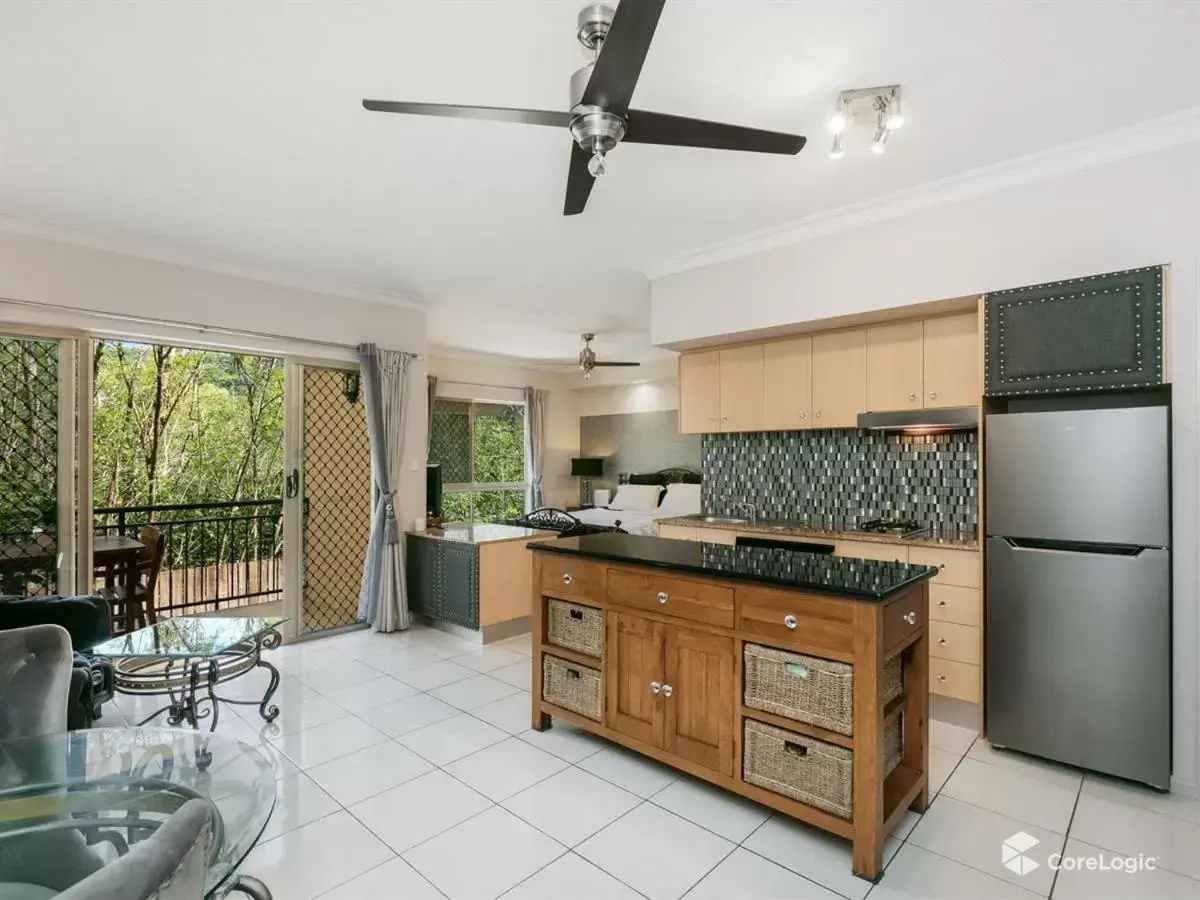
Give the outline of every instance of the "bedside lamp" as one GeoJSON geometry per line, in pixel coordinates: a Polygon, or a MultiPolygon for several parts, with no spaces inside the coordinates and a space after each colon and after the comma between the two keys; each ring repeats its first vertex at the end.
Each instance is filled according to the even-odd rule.
{"type": "Polygon", "coordinates": [[[592,487],[590,479],[602,476],[603,472],[603,458],[589,457],[571,459],[571,477],[578,477],[583,479],[581,483],[581,505],[590,505],[592,501],[592,487]]]}

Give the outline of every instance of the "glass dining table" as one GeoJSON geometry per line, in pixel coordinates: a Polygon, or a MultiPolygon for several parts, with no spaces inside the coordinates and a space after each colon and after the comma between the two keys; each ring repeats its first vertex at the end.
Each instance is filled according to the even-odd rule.
{"type": "Polygon", "coordinates": [[[196,731],[141,727],[83,730],[39,738],[0,742],[0,897],[51,898],[127,853],[132,845],[150,836],[177,809],[195,797],[209,801],[213,810],[213,837],[205,886],[205,898],[218,898],[235,889],[258,900],[270,900],[270,893],[258,880],[238,876],[238,869],[263,832],[276,803],[276,776],[268,756],[253,746],[222,735],[196,731]]]}

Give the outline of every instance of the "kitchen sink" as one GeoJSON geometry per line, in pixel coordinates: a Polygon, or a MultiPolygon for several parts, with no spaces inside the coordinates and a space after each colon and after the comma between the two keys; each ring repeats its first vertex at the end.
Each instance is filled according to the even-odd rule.
{"type": "Polygon", "coordinates": [[[718,525],[740,525],[749,524],[749,520],[744,518],[729,517],[721,516],[699,516],[698,521],[705,524],[718,525]]]}

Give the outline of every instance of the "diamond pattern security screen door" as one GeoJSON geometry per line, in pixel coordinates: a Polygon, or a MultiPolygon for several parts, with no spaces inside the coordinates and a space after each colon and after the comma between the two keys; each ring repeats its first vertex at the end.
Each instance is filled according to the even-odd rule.
{"type": "Polygon", "coordinates": [[[372,487],[370,453],[364,404],[357,371],[303,367],[303,441],[300,479],[303,501],[303,548],[301,609],[299,630],[302,635],[356,624],[362,572],[369,537],[372,487]]]}
{"type": "MultiPolygon", "coordinates": [[[[41,595],[58,593],[59,535],[59,405],[60,341],[40,340],[0,335],[0,594],[41,595]]],[[[73,485],[65,485],[69,497],[73,485]]]]}

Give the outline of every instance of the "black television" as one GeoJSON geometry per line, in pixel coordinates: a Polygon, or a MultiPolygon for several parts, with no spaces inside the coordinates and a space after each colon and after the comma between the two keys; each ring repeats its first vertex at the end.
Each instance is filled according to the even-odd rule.
{"type": "Polygon", "coordinates": [[[426,473],[427,518],[432,519],[443,517],[443,486],[441,464],[427,464],[426,473]]]}

